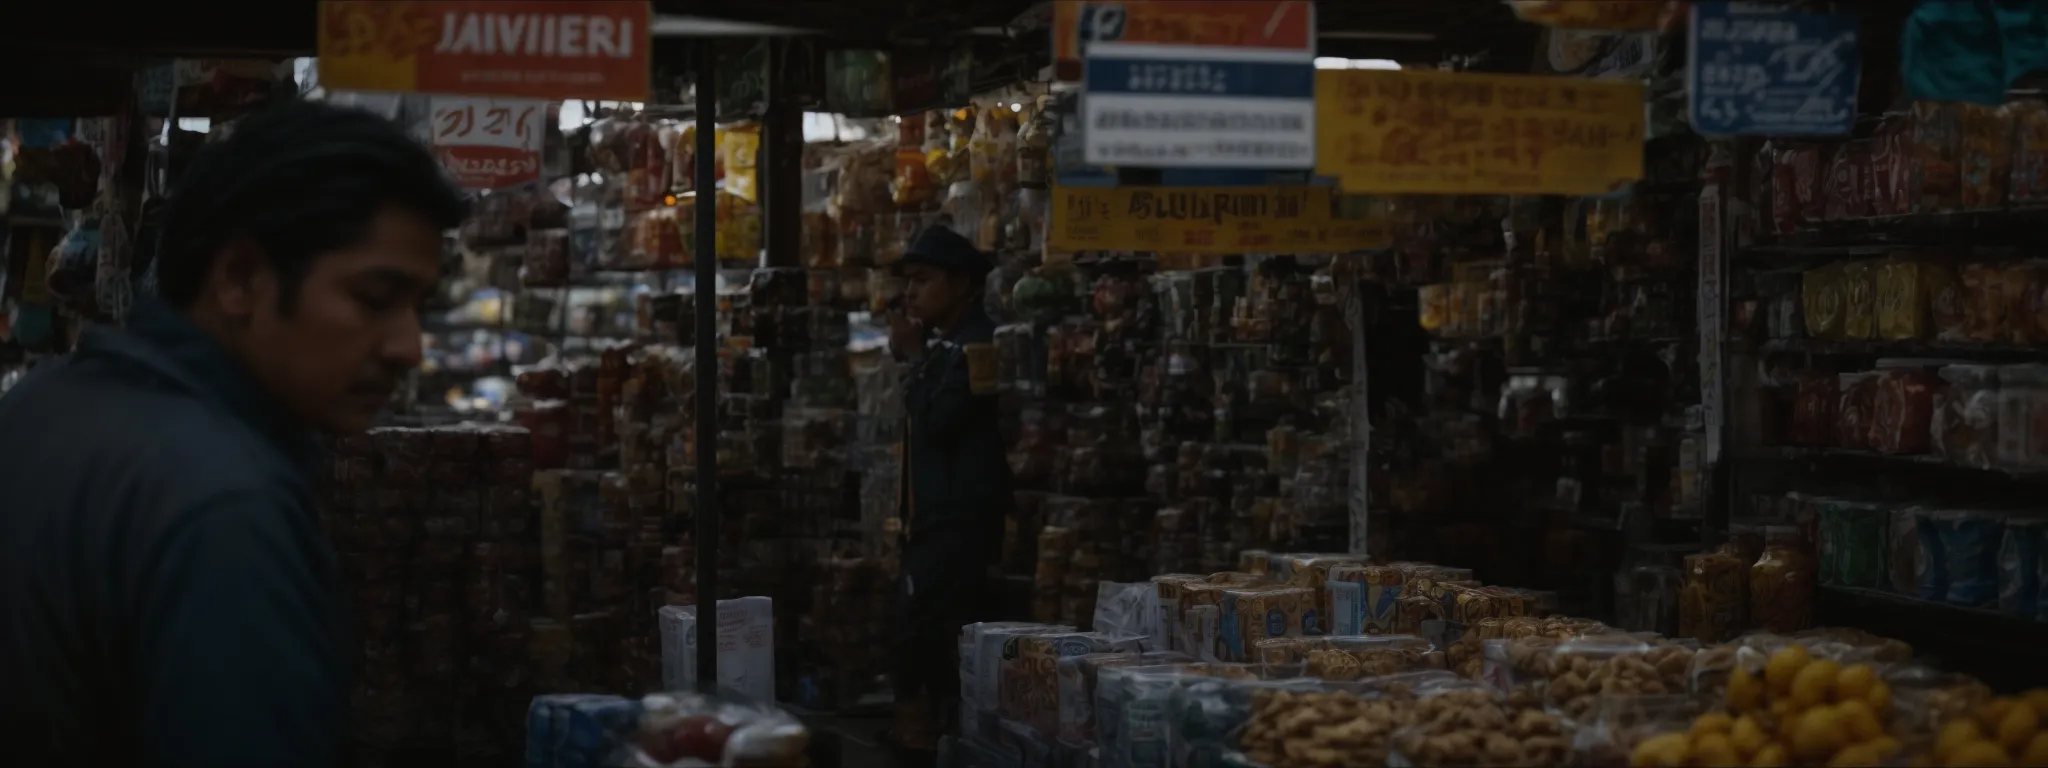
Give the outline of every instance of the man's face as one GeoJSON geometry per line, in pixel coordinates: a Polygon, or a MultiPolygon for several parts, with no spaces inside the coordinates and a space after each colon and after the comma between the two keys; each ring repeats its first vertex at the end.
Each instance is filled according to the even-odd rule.
{"type": "Polygon", "coordinates": [[[406,373],[418,365],[422,357],[419,307],[433,292],[440,278],[441,234],[421,216],[391,208],[373,219],[368,237],[358,246],[316,256],[288,309],[280,302],[283,279],[263,265],[248,283],[247,317],[239,343],[244,361],[256,374],[264,386],[309,425],[331,432],[348,433],[367,429],[406,373]]]}
{"type": "Polygon", "coordinates": [[[929,325],[945,321],[956,313],[965,300],[967,292],[967,282],[965,278],[926,264],[914,263],[904,266],[904,300],[912,318],[929,325]]]}

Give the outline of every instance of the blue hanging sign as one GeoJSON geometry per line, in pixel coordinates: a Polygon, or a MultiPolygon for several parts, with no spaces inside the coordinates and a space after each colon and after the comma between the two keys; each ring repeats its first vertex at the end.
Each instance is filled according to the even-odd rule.
{"type": "Polygon", "coordinates": [[[1707,135],[1847,135],[1855,122],[1860,71],[1858,18],[1852,15],[1797,12],[1763,4],[1732,2],[1695,2],[1692,7],[1689,29],[1688,85],[1691,121],[1696,132],[1707,135]]]}

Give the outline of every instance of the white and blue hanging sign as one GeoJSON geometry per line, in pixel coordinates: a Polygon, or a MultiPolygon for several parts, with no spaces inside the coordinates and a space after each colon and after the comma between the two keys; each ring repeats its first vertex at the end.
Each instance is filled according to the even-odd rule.
{"type": "Polygon", "coordinates": [[[1313,51],[1296,50],[1094,42],[1086,48],[1083,108],[1086,163],[1122,167],[1292,170],[1313,169],[1315,157],[1315,112],[1313,51]]]}
{"type": "Polygon", "coordinates": [[[1757,3],[1733,2],[1694,2],[1689,27],[1688,84],[1691,122],[1698,133],[1717,136],[1746,135],[1824,136],[1849,134],[1855,122],[1860,73],[1859,22],[1854,15],[1800,12],[1757,3]]]}

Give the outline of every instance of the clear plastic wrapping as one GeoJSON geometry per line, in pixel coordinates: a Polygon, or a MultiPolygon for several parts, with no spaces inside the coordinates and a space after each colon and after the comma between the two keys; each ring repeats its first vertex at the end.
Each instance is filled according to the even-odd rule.
{"type": "Polygon", "coordinates": [[[1883,588],[1888,580],[1884,567],[1888,513],[1881,505],[1865,502],[1831,499],[1821,503],[1820,584],[1862,588],[1883,588]]]}
{"type": "Polygon", "coordinates": [[[1939,376],[1946,385],[1937,391],[1930,429],[1930,438],[1934,452],[1953,464],[1984,469],[1993,468],[1999,437],[1999,375],[1996,366],[1956,364],[1940,368],[1939,376]]]}
{"type": "Polygon", "coordinates": [[[2003,467],[2020,470],[2048,469],[2048,365],[2015,365],[2002,367],[1999,371],[1997,462],[2003,467]]]}
{"type": "Polygon", "coordinates": [[[769,704],[733,702],[692,693],[666,693],[643,698],[640,727],[630,765],[646,768],[665,768],[707,764],[739,768],[788,768],[807,765],[809,734],[803,723],[769,704]]]}
{"type": "Polygon", "coordinates": [[[1165,768],[1171,764],[1170,719],[1173,694],[1180,687],[1215,678],[1247,680],[1257,679],[1257,675],[1250,665],[1205,663],[1134,667],[1106,668],[1098,672],[1095,713],[1100,764],[1106,768],[1165,768]]]}
{"type": "Polygon", "coordinates": [[[1579,763],[1587,768],[1619,768],[1630,765],[1631,755],[1639,744],[1658,734],[1685,730],[1694,718],[1706,708],[1706,702],[1697,697],[1681,694],[1606,697],[1599,701],[1592,715],[1573,732],[1572,746],[1579,763]]]}
{"type": "Polygon", "coordinates": [[[1569,763],[1571,734],[1568,722],[1556,715],[1538,710],[1510,707],[1486,690],[1445,690],[1423,696],[1413,707],[1411,725],[1396,732],[1388,764],[1421,768],[1485,765],[1518,766],[1560,766],[1569,763]]]}
{"type": "Polygon", "coordinates": [[[1576,721],[1585,721],[1603,697],[1676,694],[1688,690],[1693,651],[1682,646],[1653,644],[1628,635],[1613,635],[1581,638],[1561,643],[1549,653],[1545,699],[1545,709],[1576,721]]]}
{"type": "Polygon", "coordinates": [[[1096,693],[1101,671],[1105,669],[1186,663],[1194,660],[1185,654],[1173,652],[1135,653],[1125,652],[1104,652],[1065,657],[1058,659],[1058,740],[1070,744],[1095,744],[1097,735],[1095,711],[1096,693]]]}
{"type": "Polygon", "coordinates": [[[1383,636],[1340,636],[1280,639],[1264,641],[1258,646],[1259,664],[1302,664],[1302,674],[1310,677],[1342,682],[1415,671],[1445,668],[1444,654],[1423,638],[1404,635],[1383,636]]]}
{"type": "Polygon", "coordinates": [[[1993,605],[1997,600],[1999,583],[1999,556],[2004,526],[2003,515],[1997,512],[1978,510],[1943,510],[1931,515],[1940,550],[1947,587],[1941,598],[1952,604],[1977,607],[1993,605]]]}
{"type": "Polygon", "coordinates": [[[2039,614],[2041,563],[2041,554],[2048,532],[2048,518],[2028,516],[2007,519],[1999,559],[1999,587],[1998,610],[2019,617],[2036,618],[2039,614]]]}

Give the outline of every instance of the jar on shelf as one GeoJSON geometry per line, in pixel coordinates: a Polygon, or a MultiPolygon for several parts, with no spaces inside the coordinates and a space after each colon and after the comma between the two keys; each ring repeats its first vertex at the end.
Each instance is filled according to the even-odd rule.
{"type": "Polygon", "coordinates": [[[1667,637],[1675,636],[1679,633],[1681,588],[1684,580],[1683,560],[1696,550],[1691,545],[1651,545],[1643,547],[1644,561],[1631,571],[1632,590],[1637,614],[1629,629],[1653,631],[1667,637]]]}
{"type": "Polygon", "coordinates": [[[1717,643],[1733,639],[1747,627],[1748,580],[1749,569],[1732,540],[1716,551],[1685,556],[1685,573],[1680,592],[1680,603],[1678,637],[1692,638],[1704,643],[1717,643]]]}
{"type": "Polygon", "coordinates": [[[1765,532],[1765,550],[1749,571],[1750,613],[1757,626],[1766,631],[1782,634],[1808,629],[1811,625],[1816,575],[1814,560],[1803,551],[1801,533],[1795,526],[1768,526],[1765,532]]]}
{"type": "Polygon", "coordinates": [[[1765,545],[1764,531],[1766,524],[1753,521],[1749,522],[1732,522],[1729,527],[1729,535],[1720,547],[1720,551],[1733,555],[1745,569],[1760,557],[1765,545]]]}

